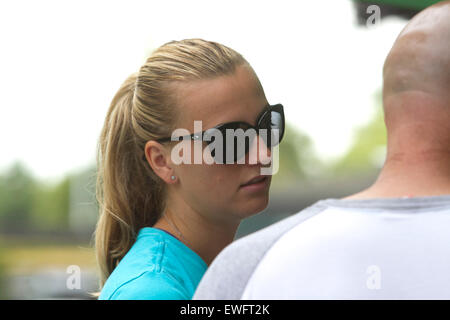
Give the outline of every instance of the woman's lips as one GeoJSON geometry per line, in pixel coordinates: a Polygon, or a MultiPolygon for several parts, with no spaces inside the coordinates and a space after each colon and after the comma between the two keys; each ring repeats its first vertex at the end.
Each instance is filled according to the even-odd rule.
{"type": "Polygon", "coordinates": [[[260,175],[258,176],[257,176],[251,179],[242,185],[243,186],[248,185],[253,183],[257,183],[263,180],[266,176],[260,175]]]}
{"type": "Polygon", "coordinates": [[[268,176],[259,176],[251,180],[245,184],[240,186],[240,188],[244,190],[255,191],[263,189],[267,186],[269,180],[268,176]]]}

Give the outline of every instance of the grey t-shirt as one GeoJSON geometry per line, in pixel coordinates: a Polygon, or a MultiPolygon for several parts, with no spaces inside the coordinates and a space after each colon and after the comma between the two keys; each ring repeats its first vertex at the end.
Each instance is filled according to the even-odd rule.
{"type": "Polygon", "coordinates": [[[209,268],[197,288],[194,299],[392,299],[450,299],[450,196],[354,200],[329,199],[320,201],[308,208],[273,225],[233,242],[218,255],[209,268]]]}

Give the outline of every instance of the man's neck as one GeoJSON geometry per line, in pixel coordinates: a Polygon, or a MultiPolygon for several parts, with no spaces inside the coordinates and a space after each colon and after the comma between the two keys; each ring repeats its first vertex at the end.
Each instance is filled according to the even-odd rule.
{"type": "Polygon", "coordinates": [[[363,191],[345,198],[347,199],[358,199],[381,198],[430,196],[446,195],[450,193],[450,153],[442,152],[418,153],[417,154],[399,153],[394,154],[388,157],[384,166],[376,182],[370,187],[363,191]]]}

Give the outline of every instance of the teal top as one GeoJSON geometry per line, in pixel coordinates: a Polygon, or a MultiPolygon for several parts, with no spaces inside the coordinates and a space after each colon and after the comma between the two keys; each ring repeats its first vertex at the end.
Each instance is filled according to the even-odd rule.
{"type": "Polygon", "coordinates": [[[187,300],[191,299],[200,280],[207,269],[207,264],[192,250],[172,235],[160,229],[145,227],[140,230],[135,243],[113,271],[105,283],[100,295],[99,300],[113,300],[117,299],[136,300],[187,300]]]}

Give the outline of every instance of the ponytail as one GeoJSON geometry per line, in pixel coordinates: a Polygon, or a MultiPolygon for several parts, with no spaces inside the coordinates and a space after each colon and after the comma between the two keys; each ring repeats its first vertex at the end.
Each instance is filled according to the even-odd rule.
{"type": "Polygon", "coordinates": [[[162,184],[154,174],[149,173],[148,164],[142,160],[142,151],[138,150],[134,136],[131,120],[134,94],[137,77],[133,74],[123,84],[113,99],[107,114],[104,126],[99,139],[97,159],[97,166],[98,170],[96,194],[99,205],[100,215],[97,225],[95,241],[97,258],[101,272],[100,284],[102,286],[117,264],[130,248],[134,242],[140,228],[153,225],[158,218],[162,210],[162,184]]]}

